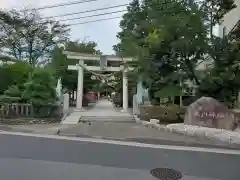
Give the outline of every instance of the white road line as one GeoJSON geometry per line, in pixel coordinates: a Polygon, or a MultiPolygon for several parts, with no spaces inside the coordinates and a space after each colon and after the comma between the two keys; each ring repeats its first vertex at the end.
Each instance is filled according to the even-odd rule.
{"type": "Polygon", "coordinates": [[[240,155],[240,150],[221,149],[213,148],[192,147],[186,146],[163,145],[148,144],[133,142],[128,142],[112,140],[107,140],[92,138],[69,137],[63,136],[52,135],[34,134],[29,133],[13,132],[12,132],[0,131],[0,134],[9,135],[25,136],[29,137],[48,138],[50,139],[67,140],[75,141],[84,142],[99,143],[110,144],[126,146],[138,147],[151,148],[160,149],[171,150],[186,151],[203,152],[212,153],[229,154],[240,155]]]}

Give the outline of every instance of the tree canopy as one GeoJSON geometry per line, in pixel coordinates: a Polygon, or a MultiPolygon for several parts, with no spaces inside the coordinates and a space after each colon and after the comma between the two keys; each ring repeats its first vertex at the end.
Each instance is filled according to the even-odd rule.
{"type": "MultiPolygon", "coordinates": [[[[67,59],[65,55],[62,53],[63,49],[56,46],[52,54],[52,58],[50,64],[49,63],[51,70],[52,68],[55,73],[56,78],[62,78],[63,87],[68,89],[69,90],[76,90],[77,88],[77,71],[68,70],[67,67],[69,65],[75,65],[78,63],[77,60],[69,59],[67,59]]],[[[97,48],[97,44],[95,42],[91,41],[69,41],[65,43],[65,51],[77,52],[81,53],[96,54],[101,54],[100,50],[95,49],[97,48]]],[[[84,86],[85,90],[89,90],[93,89],[95,83],[99,84],[99,80],[97,79],[93,79],[91,78],[93,74],[89,71],[85,71],[84,74],[84,86]]],[[[98,62],[94,62],[92,63],[96,63],[98,62]]]]}
{"type": "Polygon", "coordinates": [[[68,29],[66,25],[61,24],[57,21],[43,19],[37,11],[21,11],[19,12],[14,10],[8,11],[0,11],[0,47],[4,47],[4,52],[17,60],[25,60],[34,66],[43,63],[49,55],[56,45],[62,43],[66,41],[68,37],[68,29]]]}
{"type": "Polygon", "coordinates": [[[23,99],[28,100],[26,101],[30,102],[35,105],[42,105],[53,104],[57,100],[55,88],[55,81],[51,73],[46,69],[40,68],[36,68],[29,78],[29,79],[25,84],[25,89],[22,95],[23,99]]]}
{"type": "MultiPolygon", "coordinates": [[[[129,84],[132,93],[134,91],[134,87],[139,78],[143,79],[143,84],[148,88],[152,99],[158,99],[164,97],[169,97],[180,96],[183,92],[187,93],[190,86],[195,88],[198,96],[210,96],[222,101],[231,106],[238,97],[238,92],[240,89],[239,77],[240,51],[239,38],[229,35],[222,38],[214,36],[213,32],[213,28],[216,24],[220,23],[225,14],[236,7],[234,0],[228,0],[224,1],[218,0],[189,1],[143,0],[139,4],[139,0],[132,0],[127,9],[120,23],[121,30],[117,35],[120,41],[113,47],[117,55],[122,57],[127,56],[133,57],[137,60],[128,64],[137,68],[133,71],[129,73],[129,84]],[[201,63],[210,65],[204,71],[198,68],[201,63]]],[[[56,83],[56,79],[61,78],[64,87],[71,91],[75,91],[77,87],[77,71],[68,71],[67,66],[78,64],[76,60],[67,59],[62,50],[84,53],[95,54],[102,54],[97,48],[97,43],[93,41],[79,41],[69,40],[69,27],[57,21],[43,18],[38,12],[34,10],[17,12],[16,10],[6,11],[0,10],[0,49],[1,59],[5,61],[10,60],[16,62],[13,64],[2,64],[0,67],[0,75],[4,78],[4,82],[0,81],[0,93],[11,99],[18,99],[20,93],[25,92],[25,97],[30,94],[32,100],[40,102],[38,98],[43,97],[42,95],[36,95],[37,92],[41,94],[43,87],[42,78],[48,79],[44,86],[49,91],[44,96],[50,100],[54,99],[52,82],[56,83]],[[39,70],[39,65],[43,65],[46,70],[39,70]],[[41,76],[39,72],[44,72],[41,76]],[[30,90],[33,91],[31,95],[30,90]]],[[[92,79],[92,73],[85,70],[84,77],[84,84],[85,90],[90,90],[97,89],[97,85],[101,84],[99,79],[92,79]]],[[[116,72],[114,81],[119,81],[119,83],[115,83],[115,89],[121,92],[121,75],[116,72]]],[[[87,65],[99,65],[99,62],[91,61],[87,65]]]]}
{"type": "Polygon", "coordinates": [[[117,54],[124,56],[132,56],[136,58],[137,74],[140,74],[144,81],[144,85],[149,88],[151,98],[158,98],[154,96],[166,96],[166,91],[168,96],[179,96],[179,87],[183,91],[185,86],[190,85],[179,82],[192,82],[192,85],[198,87],[198,95],[205,95],[212,96],[220,100],[224,96],[224,101],[231,101],[233,92],[239,91],[240,87],[236,80],[238,72],[239,56],[239,47],[228,38],[223,40],[212,35],[212,28],[215,24],[220,22],[225,13],[236,7],[233,0],[223,1],[217,1],[205,0],[200,2],[188,1],[184,1],[144,0],[140,5],[138,0],[133,0],[127,8],[127,12],[120,23],[121,30],[117,36],[120,42],[113,47],[117,54]],[[200,63],[210,60],[214,62],[210,72],[206,71],[204,77],[202,71],[198,69],[200,63]],[[211,83],[215,76],[219,78],[222,83],[218,83],[218,87],[211,83]],[[228,90],[227,94],[220,93],[220,89],[228,90]],[[234,80],[231,82],[226,79],[231,77],[234,80]],[[226,67],[229,67],[227,74],[226,67]]]}

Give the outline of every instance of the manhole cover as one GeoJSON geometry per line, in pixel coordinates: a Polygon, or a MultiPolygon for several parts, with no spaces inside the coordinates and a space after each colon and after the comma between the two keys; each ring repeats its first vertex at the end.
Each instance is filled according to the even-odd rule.
{"type": "Polygon", "coordinates": [[[182,177],[181,173],[173,169],[165,168],[157,168],[153,169],[150,171],[151,175],[157,178],[157,179],[164,180],[180,180],[182,177]]]}

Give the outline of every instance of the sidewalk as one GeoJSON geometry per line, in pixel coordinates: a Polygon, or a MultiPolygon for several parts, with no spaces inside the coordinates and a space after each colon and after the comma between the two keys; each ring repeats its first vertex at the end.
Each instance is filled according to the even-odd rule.
{"type": "Polygon", "coordinates": [[[240,149],[240,145],[236,144],[229,144],[223,141],[217,141],[213,139],[207,139],[203,137],[187,136],[186,135],[167,131],[165,129],[161,129],[146,127],[141,124],[138,124],[134,122],[124,122],[120,121],[116,122],[97,121],[93,121],[90,123],[86,122],[73,125],[59,124],[42,124],[26,125],[22,125],[0,126],[0,131],[20,132],[27,133],[39,134],[56,135],[69,136],[89,138],[93,138],[115,140],[126,141],[143,143],[150,144],[170,145],[187,146],[213,148],[236,149],[240,149]]]}
{"type": "Polygon", "coordinates": [[[51,135],[58,134],[60,128],[61,129],[69,128],[72,125],[65,125],[58,123],[54,123],[56,124],[35,124],[17,125],[0,125],[0,131],[5,131],[18,132],[29,133],[42,134],[46,134],[51,135]]]}

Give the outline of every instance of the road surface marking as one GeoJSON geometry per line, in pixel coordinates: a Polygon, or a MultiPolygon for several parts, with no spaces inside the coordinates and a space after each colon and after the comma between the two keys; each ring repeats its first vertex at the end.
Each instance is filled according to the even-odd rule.
{"type": "Polygon", "coordinates": [[[163,145],[149,144],[134,142],[128,142],[112,140],[108,140],[92,138],[71,137],[53,135],[35,134],[18,132],[14,132],[0,131],[0,134],[9,135],[25,136],[29,137],[48,138],[50,139],[67,140],[75,141],[84,142],[99,143],[110,144],[126,146],[139,147],[151,148],[160,149],[171,150],[186,151],[205,152],[210,153],[214,153],[229,154],[240,155],[240,150],[221,149],[213,148],[192,147],[186,146],[163,145]]]}

